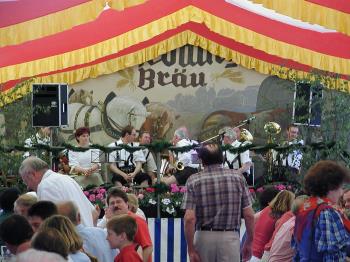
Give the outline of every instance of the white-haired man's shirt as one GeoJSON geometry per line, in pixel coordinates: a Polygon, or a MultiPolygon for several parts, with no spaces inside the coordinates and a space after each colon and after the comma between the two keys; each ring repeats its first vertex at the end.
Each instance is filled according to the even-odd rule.
{"type": "Polygon", "coordinates": [[[78,183],[68,175],[59,174],[51,170],[47,170],[44,175],[42,179],[38,186],[37,191],[37,196],[39,201],[42,200],[53,201],[51,202],[57,203],[67,201],[73,201],[78,208],[81,215],[81,220],[83,225],[89,226],[93,226],[92,212],[95,208],[83,193],[83,192],[78,183]]]}

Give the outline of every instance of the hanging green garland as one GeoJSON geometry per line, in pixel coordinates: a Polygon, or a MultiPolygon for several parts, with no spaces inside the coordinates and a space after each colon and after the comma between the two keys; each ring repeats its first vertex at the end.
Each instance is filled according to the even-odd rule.
{"type": "MultiPolygon", "coordinates": [[[[23,151],[21,152],[41,150],[44,151],[51,152],[55,155],[62,151],[67,150],[73,151],[82,152],[86,151],[90,149],[98,149],[103,152],[108,153],[118,150],[122,150],[123,149],[131,153],[142,149],[147,148],[151,151],[158,153],[167,150],[174,152],[175,154],[180,153],[188,152],[191,150],[199,148],[199,145],[193,145],[181,147],[175,147],[167,141],[163,140],[157,140],[150,144],[137,146],[131,146],[122,144],[114,147],[107,147],[96,144],[93,144],[88,147],[79,147],[66,143],[61,146],[51,146],[40,144],[36,144],[30,147],[26,147],[22,145],[17,145],[5,147],[1,147],[0,150],[1,152],[8,153],[15,151],[23,151]]],[[[243,152],[247,150],[255,151],[257,153],[263,153],[268,151],[272,149],[279,152],[285,152],[295,150],[303,150],[301,151],[314,150],[329,149],[336,145],[336,142],[332,141],[327,143],[323,142],[313,143],[307,145],[295,144],[284,146],[280,146],[277,144],[268,144],[261,146],[257,146],[253,144],[249,144],[241,146],[236,148],[231,145],[227,145],[221,146],[222,150],[227,151],[231,153],[239,153],[243,152]]]]}

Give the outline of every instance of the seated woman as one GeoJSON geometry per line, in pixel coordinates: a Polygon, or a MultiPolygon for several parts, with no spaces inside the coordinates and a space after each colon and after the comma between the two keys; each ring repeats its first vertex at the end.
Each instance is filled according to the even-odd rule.
{"type": "Polygon", "coordinates": [[[294,201],[295,196],[291,191],[285,190],[278,193],[268,206],[261,211],[260,215],[255,224],[255,229],[252,247],[252,257],[251,261],[259,261],[262,257],[264,250],[265,245],[268,243],[274,231],[276,221],[280,218],[283,214],[291,209],[292,202],[294,201]]]}
{"type": "MultiPolygon", "coordinates": [[[[70,174],[77,175],[73,178],[84,188],[90,185],[94,185],[98,186],[104,183],[101,176],[98,172],[101,166],[97,163],[92,163],[92,155],[96,155],[97,158],[99,154],[99,149],[87,149],[89,150],[78,152],[80,151],[68,151],[69,164],[70,168],[71,166],[70,174]]],[[[77,129],[75,133],[75,137],[78,143],[78,146],[83,148],[85,147],[89,147],[90,143],[90,131],[87,127],[82,127],[77,129]]]]}

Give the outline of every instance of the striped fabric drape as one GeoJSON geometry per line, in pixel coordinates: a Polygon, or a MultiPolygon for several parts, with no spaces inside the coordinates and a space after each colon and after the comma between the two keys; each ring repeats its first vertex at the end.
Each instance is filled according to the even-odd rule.
{"type": "Polygon", "coordinates": [[[187,251],[187,247],[184,232],[184,224],[182,218],[148,218],[148,225],[154,249],[153,254],[153,262],[184,262],[189,261],[187,251]]]}

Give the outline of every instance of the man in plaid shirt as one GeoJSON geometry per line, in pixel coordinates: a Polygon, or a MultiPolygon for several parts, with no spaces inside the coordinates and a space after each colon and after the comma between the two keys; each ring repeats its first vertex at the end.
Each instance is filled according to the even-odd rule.
{"type": "Polygon", "coordinates": [[[199,150],[198,155],[202,162],[204,169],[202,172],[192,175],[186,183],[187,191],[184,197],[183,207],[186,211],[184,220],[185,226],[185,233],[191,262],[195,261],[210,262],[240,261],[240,246],[239,231],[242,214],[245,221],[247,232],[247,239],[243,248],[243,261],[247,261],[251,255],[251,246],[253,237],[254,225],[254,213],[252,207],[251,197],[245,180],[241,174],[234,170],[222,168],[223,156],[222,151],[218,145],[214,144],[208,144],[199,150]]]}

